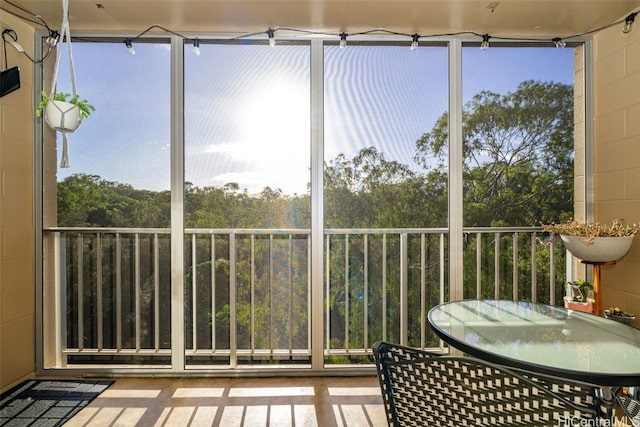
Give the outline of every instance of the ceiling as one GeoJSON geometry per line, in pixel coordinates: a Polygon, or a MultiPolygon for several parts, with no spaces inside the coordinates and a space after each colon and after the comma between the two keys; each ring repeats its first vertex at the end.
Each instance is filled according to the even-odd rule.
{"type": "MultiPolygon", "coordinates": [[[[270,27],[283,27],[336,34],[340,32],[353,33],[381,28],[398,33],[427,35],[467,31],[498,36],[564,37],[597,29],[624,18],[631,12],[640,9],[640,0],[502,0],[493,2],[488,0],[68,0],[71,31],[114,32],[136,34],[155,24],[186,35],[230,33],[237,35],[264,31],[270,27]]],[[[61,26],[62,0],[0,0],[2,8],[0,13],[19,12],[11,3],[39,15],[54,29],[61,26]]]]}

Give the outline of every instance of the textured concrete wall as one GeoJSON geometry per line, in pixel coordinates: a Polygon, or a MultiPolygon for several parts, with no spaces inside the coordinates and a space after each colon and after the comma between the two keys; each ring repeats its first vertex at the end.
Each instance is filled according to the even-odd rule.
{"type": "MultiPolygon", "coordinates": [[[[596,221],[607,222],[619,217],[629,223],[640,223],[640,26],[627,34],[622,33],[621,26],[616,26],[598,33],[594,38],[594,126],[595,130],[594,165],[594,206],[596,221]]],[[[602,267],[603,309],[613,306],[640,315],[640,236],[636,236],[633,246],[628,255],[615,265],[602,267]]],[[[640,322],[636,320],[635,325],[639,326],[640,322]]]]}
{"type": "MultiPolygon", "coordinates": [[[[10,67],[16,65],[20,66],[21,89],[0,98],[0,390],[5,390],[25,377],[33,375],[35,367],[34,296],[34,267],[33,174],[33,97],[32,80],[34,66],[30,60],[7,43],[7,54],[10,67]]],[[[12,29],[18,34],[18,41],[29,55],[33,56],[32,50],[34,30],[20,20],[4,12],[0,14],[1,29],[12,29]]]]}

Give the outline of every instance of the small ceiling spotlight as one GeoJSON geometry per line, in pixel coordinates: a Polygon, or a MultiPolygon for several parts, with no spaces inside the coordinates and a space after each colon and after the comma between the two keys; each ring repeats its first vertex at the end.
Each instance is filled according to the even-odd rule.
{"type": "Polygon", "coordinates": [[[49,46],[54,47],[58,43],[60,36],[59,32],[58,32],[54,30],[50,30],[48,36],[45,41],[49,46]]]}
{"type": "Polygon", "coordinates": [[[347,34],[343,32],[343,33],[340,34],[340,39],[339,46],[341,49],[346,47],[347,45],[347,34]]]}
{"type": "Polygon", "coordinates": [[[192,50],[195,55],[199,56],[200,54],[200,42],[198,38],[195,38],[193,41],[193,48],[192,50]]]}
{"type": "Polygon", "coordinates": [[[269,45],[273,47],[274,46],[276,45],[275,34],[273,29],[271,28],[270,27],[267,31],[268,38],[269,42],[269,45]]]}
{"type": "Polygon", "coordinates": [[[132,44],[132,39],[129,38],[124,41],[124,42],[129,54],[131,55],[135,55],[135,50],[132,44]]]}
{"type": "Polygon", "coordinates": [[[411,41],[410,49],[413,51],[417,49],[419,44],[419,38],[420,36],[416,33],[412,35],[412,43],[411,41]]]}
{"type": "Polygon", "coordinates": [[[566,42],[560,38],[556,37],[558,38],[551,39],[554,44],[556,48],[562,48],[566,47],[566,42]]]}
{"type": "Polygon", "coordinates": [[[488,34],[484,34],[482,37],[482,41],[480,47],[483,50],[485,50],[489,48],[489,41],[490,37],[488,34]]]}
{"type": "Polygon", "coordinates": [[[638,13],[639,12],[633,12],[626,17],[625,22],[623,29],[623,33],[630,33],[632,29],[635,18],[638,13]]]}

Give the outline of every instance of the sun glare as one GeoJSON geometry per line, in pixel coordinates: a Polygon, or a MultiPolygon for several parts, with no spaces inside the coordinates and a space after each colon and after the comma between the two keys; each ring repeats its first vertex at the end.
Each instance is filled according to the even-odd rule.
{"type": "Polygon", "coordinates": [[[248,188],[250,192],[259,191],[268,186],[273,189],[280,188],[286,193],[298,193],[305,192],[309,177],[309,124],[309,96],[307,87],[282,81],[251,94],[244,106],[243,110],[236,113],[235,120],[239,137],[229,153],[232,159],[244,163],[244,173],[252,177],[257,188],[248,188]]]}

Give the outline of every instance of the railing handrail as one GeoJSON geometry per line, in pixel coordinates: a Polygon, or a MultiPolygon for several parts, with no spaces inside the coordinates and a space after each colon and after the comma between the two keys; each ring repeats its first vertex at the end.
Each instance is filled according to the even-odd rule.
{"type": "MultiPolygon", "coordinates": [[[[120,227],[83,227],[58,226],[54,227],[43,227],[44,232],[81,232],[104,233],[110,234],[121,233],[131,234],[135,233],[146,234],[170,234],[170,228],[144,228],[136,227],[132,228],[120,227]]],[[[185,228],[184,233],[189,234],[304,234],[310,234],[310,228],[296,228],[272,229],[258,228],[254,229],[242,228],[185,228]]],[[[432,234],[445,233],[450,230],[446,227],[404,228],[324,228],[324,234],[382,234],[405,233],[427,233],[432,234]]],[[[498,227],[488,226],[486,227],[463,227],[463,233],[524,232],[540,232],[544,230],[539,226],[514,226],[498,227]]]]}

